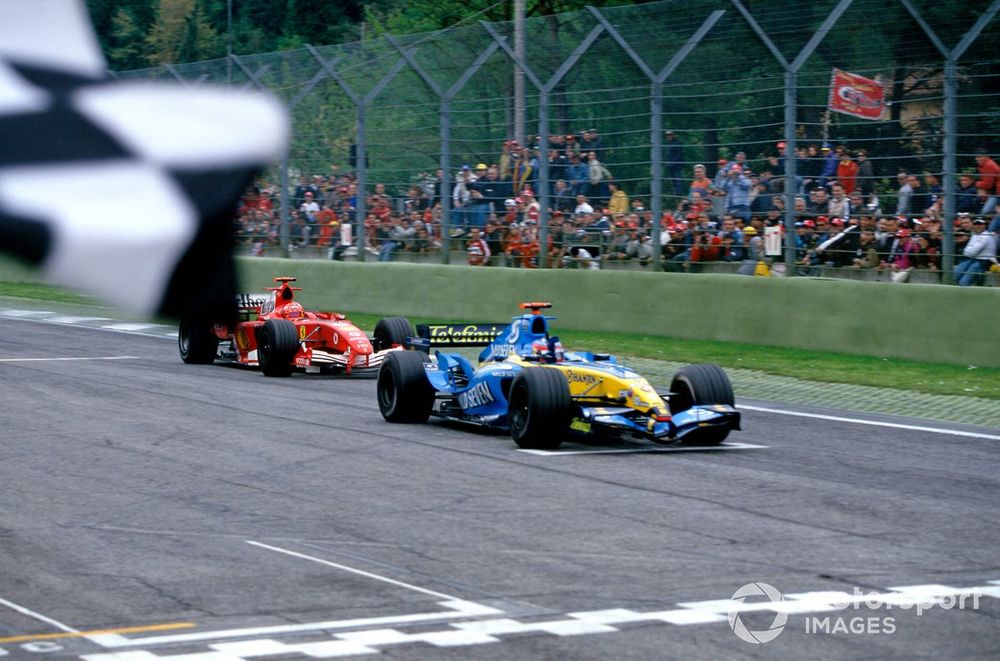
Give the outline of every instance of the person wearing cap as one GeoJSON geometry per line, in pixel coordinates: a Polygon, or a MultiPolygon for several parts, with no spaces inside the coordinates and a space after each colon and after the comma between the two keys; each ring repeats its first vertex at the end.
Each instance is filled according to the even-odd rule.
{"type": "Polygon", "coordinates": [[[908,281],[909,275],[913,268],[913,264],[911,261],[911,255],[919,250],[919,246],[912,238],[910,229],[905,228],[897,230],[896,237],[897,240],[892,252],[891,260],[889,264],[891,271],[891,281],[895,283],[903,283],[908,281]]]}
{"type": "MultiPolygon", "coordinates": [[[[858,248],[860,235],[859,226],[854,224],[847,225],[842,218],[833,218],[828,222],[829,231],[825,233],[828,237],[817,246],[816,251],[821,260],[835,267],[839,267],[849,265],[858,248]]],[[[821,218],[817,218],[817,227],[819,228],[821,218]]]]}
{"type": "Polygon", "coordinates": [[[954,275],[956,283],[961,286],[970,286],[979,283],[981,274],[987,271],[993,264],[997,263],[997,239],[994,233],[986,229],[987,224],[984,218],[980,216],[972,220],[972,233],[962,253],[964,259],[955,268],[954,275]]]}
{"type": "Polygon", "coordinates": [[[316,217],[320,210],[320,205],[315,200],[314,192],[308,190],[304,192],[304,200],[298,209],[305,222],[311,225],[316,223],[316,217]]]}
{"type": "Polygon", "coordinates": [[[815,227],[815,222],[809,218],[795,224],[796,230],[795,240],[796,252],[797,275],[804,276],[812,276],[817,274],[816,266],[820,264],[819,256],[816,251],[818,244],[814,231],[815,227]]]}
{"type": "Polygon", "coordinates": [[[745,244],[744,248],[746,253],[741,265],[736,274],[753,276],[757,274],[764,275],[769,274],[769,270],[765,262],[766,256],[764,239],[758,232],[754,226],[747,226],[743,231],[745,244]]]}
{"type": "Polygon", "coordinates": [[[664,168],[667,181],[669,181],[673,195],[684,195],[683,184],[683,167],[684,163],[683,150],[683,146],[673,130],[667,130],[665,134],[664,151],[664,168]]]}

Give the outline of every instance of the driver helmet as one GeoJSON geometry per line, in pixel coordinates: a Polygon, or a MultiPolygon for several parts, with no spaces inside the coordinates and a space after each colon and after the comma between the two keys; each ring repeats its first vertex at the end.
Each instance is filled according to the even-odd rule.
{"type": "Polygon", "coordinates": [[[292,319],[299,319],[304,317],[305,315],[303,306],[299,303],[294,301],[285,305],[283,311],[285,318],[292,319]]]}
{"type": "Polygon", "coordinates": [[[543,339],[538,339],[533,342],[532,347],[532,354],[541,358],[543,362],[562,362],[564,359],[564,350],[561,342],[555,342],[555,355],[553,361],[553,357],[549,352],[549,346],[547,340],[543,339]]]}

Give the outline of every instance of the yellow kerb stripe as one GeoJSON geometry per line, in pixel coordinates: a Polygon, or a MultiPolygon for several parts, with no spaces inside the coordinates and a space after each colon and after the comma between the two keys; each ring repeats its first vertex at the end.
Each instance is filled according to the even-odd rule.
{"type": "Polygon", "coordinates": [[[151,625],[147,625],[109,629],[74,632],[62,632],[58,633],[25,635],[0,638],[0,643],[11,643],[69,638],[75,638],[109,634],[139,633],[171,630],[195,627],[195,623],[187,622],[151,625]]]}

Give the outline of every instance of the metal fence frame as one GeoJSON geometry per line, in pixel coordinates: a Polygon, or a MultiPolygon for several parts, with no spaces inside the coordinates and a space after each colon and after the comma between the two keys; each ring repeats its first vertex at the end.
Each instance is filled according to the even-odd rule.
{"type": "MultiPolygon", "coordinates": [[[[598,38],[608,35],[649,80],[651,93],[650,114],[650,164],[651,206],[654,220],[662,217],[662,95],[664,83],[714,27],[727,10],[713,10],[662,70],[655,73],[598,7],[586,7],[596,24],[549,80],[542,80],[530,63],[517,56],[508,41],[490,22],[479,22],[490,42],[449,88],[441,87],[414,58],[415,49],[402,46],[394,37],[386,37],[399,56],[387,74],[363,97],[351,88],[337,70],[337,59],[327,60],[312,46],[305,47],[321,68],[286,105],[290,112],[327,77],[337,84],[356,109],[357,145],[356,183],[359,192],[356,205],[354,235],[359,244],[358,259],[364,261],[364,221],[367,213],[365,195],[367,161],[366,112],[385,88],[406,66],[414,71],[440,103],[440,167],[443,172],[442,191],[442,262],[449,261],[451,171],[451,101],[495,52],[501,51],[537,89],[539,100],[537,121],[540,137],[540,200],[539,245],[547,246],[549,181],[547,158],[550,114],[549,95],[598,38]]],[[[943,268],[944,282],[951,282],[954,265],[954,231],[951,223],[955,216],[958,78],[958,62],[1000,10],[1000,0],[994,0],[954,48],[948,49],[910,0],[898,0],[942,56],[944,66],[943,163],[944,214],[943,268]]],[[[790,63],[741,0],[729,0],[784,71],[784,138],[787,154],[795,154],[798,101],[797,74],[855,0],[840,0],[795,58],[790,63]]],[[[785,164],[785,230],[788,237],[794,235],[796,158],[787,158],[785,164]]],[[[237,54],[228,57],[249,80],[244,86],[268,91],[262,78],[266,65],[253,72],[237,54]]],[[[282,244],[287,254],[289,207],[288,194],[282,194],[280,204],[282,244]]],[[[200,85],[209,77],[205,74],[187,81],[175,66],[163,65],[164,71],[184,85],[200,85]]],[[[288,191],[289,155],[287,151],[280,165],[281,189],[288,191]]],[[[792,241],[785,241],[785,262],[790,264],[795,262],[795,247],[792,241]]],[[[660,222],[653,222],[653,245],[659,245],[660,222]]],[[[545,250],[541,251],[540,267],[546,266],[545,250]]],[[[660,252],[654,249],[655,264],[660,266],[660,252]]],[[[786,272],[793,276],[795,268],[786,272]]]]}

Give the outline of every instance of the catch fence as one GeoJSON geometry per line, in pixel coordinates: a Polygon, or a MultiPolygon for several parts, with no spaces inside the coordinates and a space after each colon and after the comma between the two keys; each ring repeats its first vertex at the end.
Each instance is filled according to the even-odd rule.
{"type": "MultiPolygon", "coordinates": [[[[976,172],[976,150],[1000,148],[1000,67],[994,21],[1000,1],[936,2],[909,0],[847,0],[794,3],[735,0],[669,1],[585,10],[527,19],[525,56],[514,53],[514,23],[477,22],[426,34],[376,36],[359,42],[229,58],[115,74],[121,79],[173,79],[188,85],[219,84],[264,90],[279,96],[291,113],[294,134],[288,154],[273,171],[280,244],[286,252],[298,242],[299,177],[316,177],[324,201],[351,218],[354,238],[371,233],[375,185],[382,184],[394,215],[425,204],[421,192],[441,206],[432,219],[440,235],[440,260],[449,261],[453,248],[465,246],[455,229],[493,217],[503,226],[506,199],[515,199],[527,183],[540,205],[537,227],[539,246],[548,246],[550,212],[561,208],[555,182],[563,178],[572,193],[583,191],[602,208],[614,204],[609,183],[644,205],[637,218],[653,246],[662,246],[669,223],[649,222],[668,213],[679,222],[693,211],[685,205],[696,164],[705,165],[709,179],[738,159],[757,181],[768,176],[787,239],[796,235],[795,224],[815,211],[796,209],[796,197],[806,197],[829,148],[844,146],[852,162],[867,161],[853,181],[863,198],[851,213],[896,216],[902,171],[918,177],[914,207],[901,210],[919,220],[929,214],[943,220],[937,240],[946,281],[956,265],[954,218],[963,199],[958,175],[976,172]],[[452,193],[465,165],[508,166],[517,182],[486,203],[481,215],[455,206],[452,193]],[[878,82],[886,100],[876,120],[830,111],[832,74],[835,69],[878,82]],[[514,136],[513,69],[521,69],[529,82],[524,106],[528,136],[514,136]],[[571,170],[561,157],[548,158],[551,148],[564,155],[568,148],[585,156],[592,150],[605,170],[571,170]],[[538,162],[531,173],[503,155],[511,138],[538,162]]],[[[870,100],[849,90],[834,93],[862,113],[870,100]]],[[[793,240],[785,240],[779,259],[789,264],[802,257],[793,240]]],[[[609,217],[609,224],[630,222],[627,215],[609,217]]],[[[651,259],[658,265],[663,253],[654,249],[651,259]]],[[[372,259],[360,248],[357,259],[372,259]]]]}

